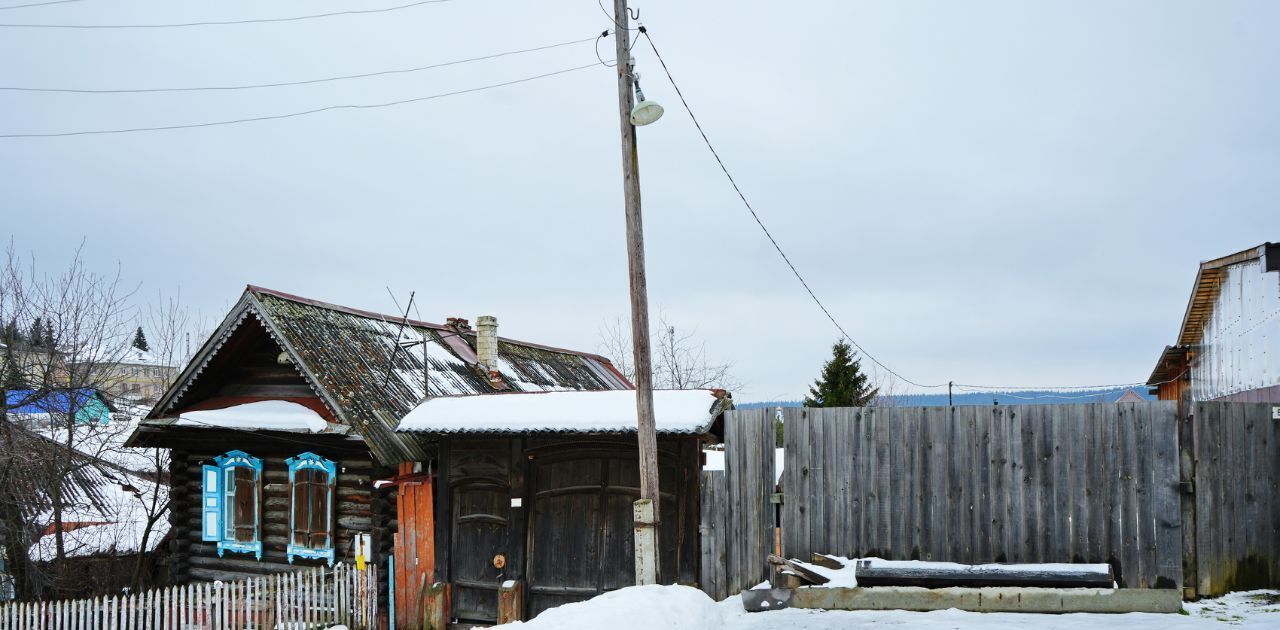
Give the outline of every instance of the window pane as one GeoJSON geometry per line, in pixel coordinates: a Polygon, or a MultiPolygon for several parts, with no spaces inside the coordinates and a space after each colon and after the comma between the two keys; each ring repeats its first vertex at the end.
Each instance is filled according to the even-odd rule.
{"type": "Polygon", "coordinates": [[[240,542],[255,542],[256,538],[257,510],[256,473],[253,469],[245,467],[235,467],[235,497],[234,501],[235,519],[235,541],[240,542]]]}
{"type": "Polygon", "coordinates": [[[293,545],[307,546],[309,537],[307,528],[309,521],[308,516],[307,485],[307,470],[296,470],[292,498],[293,522],[292,541],[293,545]]]}

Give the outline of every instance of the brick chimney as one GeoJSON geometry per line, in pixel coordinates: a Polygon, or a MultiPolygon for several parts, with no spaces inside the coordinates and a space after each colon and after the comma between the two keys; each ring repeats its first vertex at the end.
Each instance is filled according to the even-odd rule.
{"type": "Polygon", "coordinates": [[[476,352],[479,365],[487,372],[496,372],[498,368],[497,318],[493,316],[483,315],[476,319],[476,352]]]}

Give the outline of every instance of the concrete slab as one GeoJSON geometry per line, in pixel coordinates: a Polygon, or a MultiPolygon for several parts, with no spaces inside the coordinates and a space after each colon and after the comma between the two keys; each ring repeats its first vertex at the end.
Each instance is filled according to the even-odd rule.
{"type": "Polygon", "coordinates": [[[1138,589],[991,587],[978,588],[958,587],[931,589],[920,587],[813,588],[797,588],[790,602],[790,607],[833,610],[889,610],[928,611],[954,608],[967,611],[982,612],[1073,613],[1127,613],[1132,612],[1175,613],[1181,610],[1181,593],[1176,589],[1138,589]]]}

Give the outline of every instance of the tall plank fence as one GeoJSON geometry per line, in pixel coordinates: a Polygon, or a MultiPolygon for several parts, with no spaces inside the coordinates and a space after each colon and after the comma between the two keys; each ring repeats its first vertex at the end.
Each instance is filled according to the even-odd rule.
{"type": "Polygon", "coordinates": [[[1195,587],[1200,594],[1217,595],[1230,591],[1280,587],[1280,416],[1280,404],[1256,403],[1208,403],[1193,404],[1191,412],[1195,508],[1191,523],[1184,523],[1193,538],[1195,587]]]}
{"type": "Polygon", "coordinates": [[[765,409],[731,411],[725,414],[725,470],[702,472],[701,519],[701,584],[708,594],[718,600],[751,587],[768,578],[767,555],[773,551],[775,536],[775,522],[772,498],[775,487],[775,423],[772,413],[765,409]]]}
{"type": "Polygon", "coordinates": [[[796,558],[819,552],[855,557],[934,560],[968,563],[1005,562],[1110,562],[1122,587],[1177,587],[1182,580],[1182,561],[1176,403],[1158,403],[880,408],[786,409],[784,415],[786,460],[784,470],[783,551],[796,558]]]}
{"type": "Polygon", "coordinates": [[[332,569],[319,568],[234,582],[198,583],[142,592],[131,595],[42,602],[16,602],[0,605],[0,630],[174,630],[183,629],[226,630],[252,628],[311,628],[342,624],[354,629],[377,628],[377,568],[372,566],[362,572],[348,565],[339,564],[332,569]]]}

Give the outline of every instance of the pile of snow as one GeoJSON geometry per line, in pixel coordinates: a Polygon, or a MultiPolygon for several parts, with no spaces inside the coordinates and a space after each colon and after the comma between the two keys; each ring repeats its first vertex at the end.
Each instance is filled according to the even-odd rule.
{"type": "Polygon", "coordinates": [[[327,421],[319,414],[306,406],[289,401],[270,400],[247,403],[219,409],[183,412],[174,424],[178,426],[192,426],[216,428],[251,429],[293,431],[317,433],[323,431],[328,425],[327,421]]]}
{"type": "MultiPolygon", "coordinates": [[[[556,432],[571,433],[624,433],[637,431],[636,394],[634,390],[513,393],[431,398],[411,410],[400,422],[398,431],[445,433],[493,432],[500,433],[556,432]]],[[[658,433],[699,434],[705,432],[714,420],[710,412],[716,401],[709,390],[661,390],[653,392],[655,422],[658,433]]]]}
{"type": "Polygon", "coordinates": [[[582,630],[606,628],[610,630],[706,629],[724,627],[726,620],[726,607],[717,603],[700,590],[686,586],[669,586],[649,585],[629,587],[606,593],[586,601],[559,606],[545,611],[532,620],[525,622],[516,622],[497,627],[527,630],[582,630]]]}

